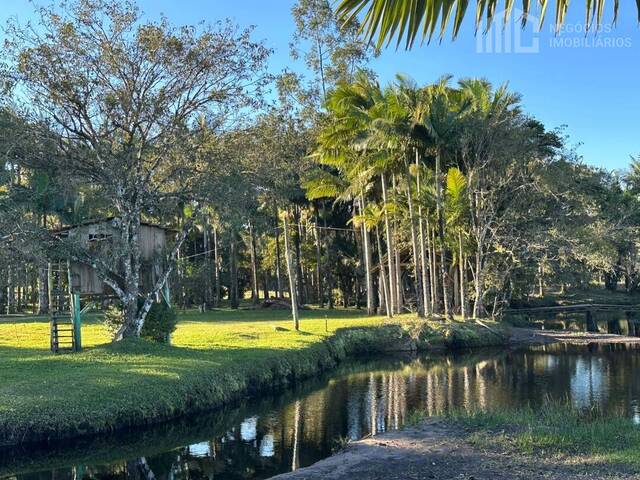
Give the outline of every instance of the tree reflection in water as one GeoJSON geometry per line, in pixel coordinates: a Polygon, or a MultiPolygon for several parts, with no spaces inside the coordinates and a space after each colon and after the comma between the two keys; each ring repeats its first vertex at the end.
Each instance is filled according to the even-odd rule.
{"type": "Polygon", "coordinates": [[[523,405],[540,405],[548,399],[568,399],[576,406],[596,405],[640,423],[640,378],[635,374],[640,366],[640,350],[622,345],[609,346],[597,345],[588,346],[552,345],[528,348],[523,350],[451,355],[404,360],[375,360],[348,365],[324,379],[308,382],[291,391],[253,402],[150,430],[83,442],[79,445],[46,449],[42,451],[30,449],[0,457],[0,476],[15,474],[17,480],[94,478],[99,479],[123,478],[140,480],[267,478],[277,473],[306,466],[329,455],[341,439],[356,439],[401,427],[414,411],[437,415],[452,409],[482,410],[523,405]]]}

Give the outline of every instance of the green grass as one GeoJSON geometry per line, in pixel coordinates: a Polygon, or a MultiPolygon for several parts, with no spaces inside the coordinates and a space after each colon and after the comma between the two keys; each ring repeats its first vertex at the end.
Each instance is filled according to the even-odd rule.
{"type": "Polygon", "coordinates": [[[98,315],[89,316],[83,325],[83,353],[52,355],[49,351],[49,326],[46,318],[13,318],[0,320],[0,445],[55,439],[107,431],[159,421],[224,404],[241,396],[283,386],[335,366],[341,360],[350,355],[380,351],[413,336],[420,347],[449,346],[453,347],[500,343],[504,340],[482,328],[459,323],[415,322],[408,316],[397,317],[391,324],[382,317],[364,318],[360,312],[349,310],[315,310],[301,311],[301,332],[292,331],[288,312],[267,310],[220,311],[182,314],[170,346],[143,341],[128,341],[111,344],[98,315]]]}
{"type": "Polygon", "coordinates": [[[472,430],[471,441],[478,446],[499,448],[527,454],[552,456],[582,462],[608,464],[618,464],[636,468],[640,466],[640,425],[634,424],[629,418],[613,414],[609,415],[597,409],[579,409],[563,403],[551,402],[539,409],[529,408],[483,412],[456,412],[450,414],[451,418],[472,430]]]}

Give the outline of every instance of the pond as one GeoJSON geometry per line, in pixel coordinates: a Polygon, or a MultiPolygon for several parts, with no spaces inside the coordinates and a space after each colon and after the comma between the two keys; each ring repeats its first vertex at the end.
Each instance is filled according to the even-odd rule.
{"type": "Polygon", "coordinates": [[[260,479],[309,465],[328,456],[347,439],[356,439],[401,427],[416,411],[436,415],[451,409],[487,409],[524,405],[541,406],[549,399],[566,400],[579,407],[597,405],[615,414],[628,417],[630,422],[640,422],[640,349],[624,345],[603,345],[581,346],[557,344],[513,350],[487,351],[407,358],[396,357],[352,362],[321,378],[303,383],[290,390],[192,418],[138,431],[71,442],[45,448],[28,447],[0,452],[0,477],[20,480],[141,478],[172,479],[260,479]]]}

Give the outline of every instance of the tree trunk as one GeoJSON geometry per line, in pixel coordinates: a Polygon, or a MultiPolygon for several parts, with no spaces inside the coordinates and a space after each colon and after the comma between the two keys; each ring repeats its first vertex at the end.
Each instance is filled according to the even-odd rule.
{"type": "Polygon", "coordinates": [[[144,320],[139,314],[138,299],[140,291],[140,277],[141,251],[139,241],[141,218],[140,213],[131,213],[122,217],[121,233],[123,244],[127,246],[129,251],[124,260],[124,293],[121,299],[124,307],[124,324],[118,333],[118,339],[133,337],[138,337],[144,320]]]}
{"type": "MultiPolygon", "coordinates": [[[[398,232],[397,225],[397,219],[394,218],[393,225],[393,237],[395,257],[396,294],[397,313],[402,313],[404,306],[404,291],[402,281],[402,267],[400,253],[397,247],[398,232]]],[[[392,184],[394,192],[397,192],[397,187],[395,175],[392,176],[392,184]]]]}
{"type": "Polygon", "coordinates": [[[465,257],[463,247],[462,236],[462,232],[460,229],[458,233],[459,253],[459,268],[460,290],[460,297],[461,315],[464,321],[466,320],[468,315],[467,309],[466,290],[466,280],[465,257]]]}
{"type": "Polygon", "coordinates": [[[446,267],[445,238],[444,219],[444,211],[443,204],[441,170],[441,155],[439,151],[436,154],[435,170],[436,192],[436,204],[438,228],[438,234],[440,241],[440,269],[442,282],[443,302],[445,316],[449,319],[453,318],[451,307],[449,292],[448,277],[446,267]]]}
{"type": "Polygon", "coordinates": [[[251,267],[252,271],[252,301],[253,305],[257,305],[259,300],[258,285],[258,275],[257,254],[255,232],[252,221],[249,222],[250,246],[251,267]]]}
{"type": "MultiPolygon", "coordinates": [[[[381,173],[381,180],[384,208],[384,216],[387,251],[387,261],[389,281],[389,289],[388,304],[391,315],[395,311],[396,305],[396,293],[397,289],[395,272],[394,267],[394,252],[391,229],[388,211],[387,210],[388,202],[386,178],[384,173],[381,173]]],[[[381,268],[385,268],[382,265],[381,268]]]]}
{"type": "Polygon", "coordinates": [[[306,304],[305,293],[305,285],[302,267],[301,241],[300,234],[300,211],[298,206],[294,206],[295,236],[294,235],[295,253],[295,258],[296,278],[298,290],[298,301],[300,305],[306,304]]]}
{"type": "Polygon", "coordinates": [[[298,302],[297,295],[296,274],[291,253],[290,242],[289,237],[288,210],[285,210],[284,215],[284,234],[285,256],[289,281],[289,287],[294,330],[299,330],[298,302]]]}
{"type": "Polygon", "coordinates": [[[277,206],[276,208],[276,222],[275,235],[276,257],[275,267],[276,273],[276,296],[279,298],[283,298],[283,293],[281,273],[281,262],[280,239],[279,228],[277,214],[277,206]]]}
{"type": "Polygon", "coordinates": [[[213,271],[211,245],[211,238],[210,227],[207,216],[205,214],[203,221],[203,243],[205,267],[205,283],[204,302],[207,309],[211,307],[213,303],[213,271]]]}
{"type": "Polygon", "coordinates": [[[442,305],[438,277],[438,272],[436,246],[435,228],[429,228],[430,243],[431,271],[430,270],[432,287],[434,312],[442,313],[442,305]]]}
{"type": "Polygon", "coordinates": [[[324,292],[322,278],[322,253],[321,246],[322,238],[320,230],[319,221],[319,217],[316,213],[316,223],[314,231],[315,233],[316,257],[316,287],[317,303],[320,309],[324,307],[324,292]]]}
{"type": "Polygon", "coordinates": [[[420,179],[420,168],[418,151],[416,148],[416,183],[418,199],[418,217],[419,239],[420,261],[420,265],[423,305],[426,314],[430,316],[433,312],[433,308],[429,297],[430,283],[428,275],[428,271],[427,258],[425,244],[424,232],[423,211],[420,199],[421,188],[420,179]]]}
{"type": "MultiPolygon", "coordinates": [[[[406,165],[407,182],[406,193],[408,204],[411,235],[414,279],[416,298],[416,304],[418,317],[424,318],[425,312],[423,303],[422,282],[422,277],[419,264],[420,264],[420,259],[417,236],[416,229],[416,225],[411,188],[411,177],[408,165],[406,165]]],[[[417,149],[416,151],[416,157],[418,154],[417,149]]]]}
{"type": "Polygon", "coordinates": [[[221,298],[220,264],[221,266],[218,244],[217,226],[213,226],[213,251],[214,273],[214,307],[219,307],[221,298]]]}
{"type": "Polygon", "coordinates": [[[475,300],[473,314],[473,318],[484,318],[484,303],[483,299],[484,287],[484,268],[482,258],[481,246],[479,244],[476,250],[476,270],[475,293],[475,300]]]}
{"type": "Polygon", "coordinates": [[[543,272],[542,264],[541,262],[538,267],[538,295],[541,299],[544,295],[543,272]]]}
{"type": "Polygon", "coordinates": [[[270,298],[270,272],[265,268],[263,272],[263,285],[264,299],[267,300],[270,298]]]}
{"type": "Polygon", "coordinates": [[[390,299],[390,288],[386,278],[385,267],[383,262],[382,253],[382,247],[381,236],[378,228],[376,225],[376,236],[378,253],[380,274],[380,282],[381,282],[385,311],[387,317],[390,318],[393,316],[392,311],[390,299]]]}
{"type": "Polygon", "coordinates": [[[235,233],[232,233],[230,238],[229,273],[230,277],[229,296],[230,307],[233,309],[238,309],[239,305],[238,284],[237,257],[237,242],[235,237],[235,233]]]}
{"type": "Polygon", "coordinates": [[[452,264],[451,268],[452,268],[453,272],[448,275],[452,279],[453,293],[453,311],[456,312],[460,307],[460,299],[459,276],[459,269],[452,264]]]}
{"type": "Polygon", "coordinates": [[[44,261],[38,270],[38,315],[45,315],[49,313],[49,297],[48,278],[49,280],[48,265],[44,261]]]}
{"type": "Polygon", "coordinates": [[[15,296],[14,273],[14,269],[12,265],[9,265],[7,269],[7,309],[6,313],[11,314],[15,313],[15,296]]]}
{"type": "MultiPolygon", "coordinates": [[[[363,251],[365,267],[365,281],[366,291],[367,313],[370,317],[375,314],[373,296],[374,296],[371,269],[371,251],[369,237],[369,233],[364,222],[362,222],[363,251]]],[[[361,216],[365,216],[365,202],[363,193],[360,197],[360,212],[361,216]]]]}
{"type": "Polygon", "coordinates": [[[333,237],[334,233],[330,238],[330,233],[327,228],[326,213],[326,205],[323,203],[324,214],[323,219],[325,230],[325,234],[323,238],[325,239],[325,248],[327,259],[325,263],[326,275],[327,282],[328,308],[333,310],[334,306],[334,302],[333,293],[335,285],[334,284],[334,278],[332,269],[333,247],[334,242],[333,237]]]}

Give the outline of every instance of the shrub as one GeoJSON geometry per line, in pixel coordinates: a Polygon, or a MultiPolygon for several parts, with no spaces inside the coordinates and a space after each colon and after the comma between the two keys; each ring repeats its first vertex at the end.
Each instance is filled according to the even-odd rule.
{"type": "MultiPolygon", "coordinates": [[[[177,324],[177,315],[174,309],[170,307],[163,301],[152,305],[145,319],[145,322],[141,331],[141,337],[150,340],[158,342],[167,342],[171,333],[175,331],[177,324]]],[[[104,317],[104,323],[112,337],[122,325],[124,321],[124,317],[122,309],[115,305],[110,305],[107,310],[104,317]]],[[[142,299],[139,306],[142,307],[142,299]]]]}
{"type": "Polygon", "coordinates": [[[177,315],[174,309],[169,306],[163,301],[153,304],[146,317],[141,333],[141,337],[150,340],[158,342],[168,342],[170,336],[175,330],[177,326],[177,315]]]}
{"type": "Polygon", "coordinates": [[[104,316],[104,323],[108,330],[112,338],[122,325],[124,320],[124,316],[122,310],[118,305],[110,304],[107,309],[104,316]]]}

